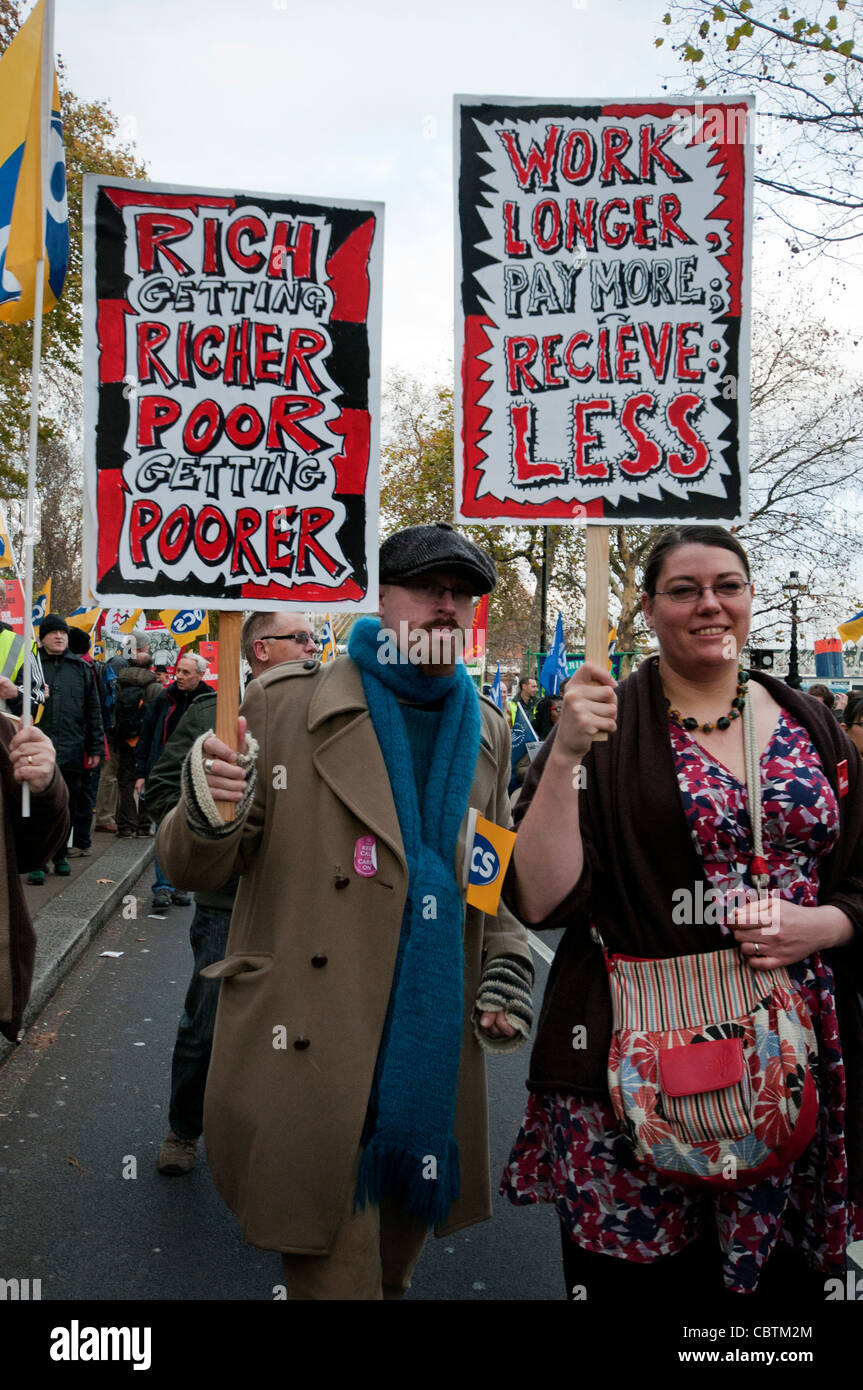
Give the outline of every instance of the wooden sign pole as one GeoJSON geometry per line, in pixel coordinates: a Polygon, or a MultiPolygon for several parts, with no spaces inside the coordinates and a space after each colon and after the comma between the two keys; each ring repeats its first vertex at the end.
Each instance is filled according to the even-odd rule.
{"type": "MultiPolygon", "coordinates": [[[[237,747],[237,723],[239,704],[240,643],[243,613],[230,611],[220,613],[219,626],[219,676],[217,696],[216,737],[234,751],[237,747]]],[[[226,823],[234,820],[236,807],[234,802],[221,800],[215,796],[223,819],[226,823]]]]}
{"type": "MultiPolygon", "coordinates": [[[[586,586],[587,607],[586,622],[586,661],[606,669],[608,658],[609,527],[605,526],[587,525],[586,586]]],[[[601,732],[594,736],[594,741],[607,741],[607,733],[601,732]]]]}

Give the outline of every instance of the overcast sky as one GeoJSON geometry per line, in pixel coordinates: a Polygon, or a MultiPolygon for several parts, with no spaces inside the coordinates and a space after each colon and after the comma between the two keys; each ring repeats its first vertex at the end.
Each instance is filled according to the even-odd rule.
{"type": "MultiPolygon", "coordinates": [[[[385,205],[382,373],[400,369],[423,378],[451,381],[453,350],[453,213],[452,94],[588,99],[682,95],[691,89],[668,43],[657,50],[667,0],[546,0],[542,6],[518,0],[364,0],[123,0],[56,0],[56,46],[65,63],[69,85],[80,98],[107,100],[154,182],[250,191],[383,201],[385,205]]],[[[761,250],[763,221],[756,223],[754,293],[776,295],[799,270],[781,242],[761,250]]],[[[844,290],[828,279],[835,267],[819,266],[811,277],[818,309],[844,327],[856,326],[857,300],[843,268],[844,290]]]]}
{"type": "MultiPolygon", "coordinates": [[[[667,0],[546,0],[542,7],[517,0],[364,0],[239,0],[56,0],[56,43],[77,96],[108,101],[154,181],[252,191],[381,201],[385,202],[383,368],[450,377],[453,351],[452,97],[456,93],[577,99],[674,95],[688,92],[687,75],[668,46],[655,48],[667,0]]],[[[781,243],[767,255],[761,253],[756,225],[755,288],[775,294],[795,270],[781,243]]],[[[855,297],[828,282],[829,266],[814,275],[819,303],[840,325],[855,326],[855,297]]]]}
{"type": "MultiPolygon", "coordinates": [[[[541,6],[508,0],[364,0],[311,0],[57,0],[56,45],[66,64],[69,84],[79,97],[107,99],[155,181],[277,193],[377,200],[385,202],[383,368],[449,376],[453,351],[452,97],[454,93],[583,98],[659,95],[676,60],[654,46],[665,4],[660,0],[548,0],[541,6]]],[[[681,77],[668,90],[685,90],[681,77]]]]}

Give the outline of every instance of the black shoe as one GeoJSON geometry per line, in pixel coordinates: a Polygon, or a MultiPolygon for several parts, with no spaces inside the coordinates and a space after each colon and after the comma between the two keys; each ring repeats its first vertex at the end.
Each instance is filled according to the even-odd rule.
{"type": "Polygon", "coordinates": [[[172,896],[170,890],[159,890],[153,893],[152,907],[152,911],[158,913],[164,912],[168,910],[172,903],[172,896]]]}
{"type": "Polygon", "coordinates": [[[171,895],[171,901],[174,905],[185,906],[189,906],[192,902],[192,898],[190,894],[186,892],[178,890],[174,890],[171,895]]]}

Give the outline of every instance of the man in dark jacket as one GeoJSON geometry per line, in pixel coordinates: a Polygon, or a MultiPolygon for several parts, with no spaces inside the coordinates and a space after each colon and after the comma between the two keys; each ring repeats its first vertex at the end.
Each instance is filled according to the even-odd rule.
{"type": "MultiPolygon", "coordinates": [[[[156,1165],[161,1173],[172,1176],[188,1173],[196,1163],[197,1144],[203,1128],[203,1101],[211,1051],[220,981],[202,978],[199,972],[224,957],[238,879],[233,879],[219,888],[195,893],[196,911],[189,931],[194,965],[174,1048],[169,1116],[170,1130],[160,1149],[156,1165]]],[[[241,650],[254,679],[273,666],[314,656],[318,649],[309,619],[289,613],[252,613],[242,625],[241,650]]],[[[199,693],[165,747],[147,782],[148,807],[157,823],[175,806],[180,797],[182,765],[191,747],[201,735],[216,726],[216,695],[199,693]]]]}
{"type": "MultiPolygon", "coordinates": [[[[216,693],[202,678],[207,665],[203,658],[187,652],[178,661],[175,681],[162,690],[145,711],[140,734],[135,750],[136,774],[135,790],[142,796],[145,792],[147,779],[159,758],[168,740],[195,699],[200,695],[216,693]]],[[[161,915],[171,904],[188,905],[191,900],[187,893],[174,890],[162,872],[157,860],[154,856],[153,911],[161,915]]]]}
{"type": "MultiPolygon", "coordinates": [[[[47,693],[44,715],[39,726],[55,747],[57,765],[67,785],[73,826],[78,827],[73,837],[79,850],[89,850],[89,821],[84,844],[83,816],[79,803],[82,797],[84,772],[96,766],[102,753],[104,734],[95,679],[87,664],[68,650],[69,630],[63,618],[56,614],[47,614],[40,627],[41,653],[47,693]]],[[[67,876],[71,871],[62,848],[54,859],[55,873],[67,876]]],[[[35,869],[28,876],[28,882],[36,885],[44,883],[44,869],[35,869]]]]}
{"type": "Polygon", "coordinates": [[[112,754],[116,761],[116,773],[118,792],[116,821],[119,837],[150,836],[151,820],[142,798],[136,804],[137,772],[137,746],[140,741],[146,712],[162,693],[162,685],[152,667],[149,647],[136,649],[131,661],[118,671],[115,692],[115,721],[111,740],[112,754]]]}

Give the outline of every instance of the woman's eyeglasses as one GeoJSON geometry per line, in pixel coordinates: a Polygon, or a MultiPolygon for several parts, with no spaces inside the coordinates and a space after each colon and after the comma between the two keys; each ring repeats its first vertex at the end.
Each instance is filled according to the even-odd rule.
{"type": "Polygon", "coordinates": [[[714,585],[699,586],[693,583],[682,583],[674,585],[667,591],[657,591],[657,596],[668,596],[673,602],[686,603],[700,600],[705,591],[711,590],[716,598],[733,598],[740,597],[751,584],[751,581],[744,581],[740,579],[726,579],[714,585]]]}

